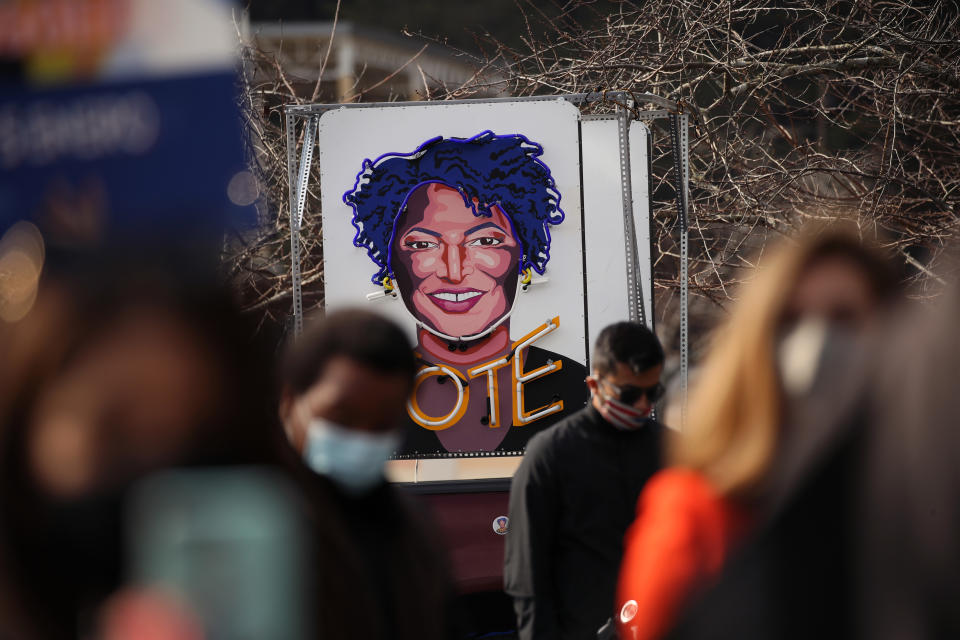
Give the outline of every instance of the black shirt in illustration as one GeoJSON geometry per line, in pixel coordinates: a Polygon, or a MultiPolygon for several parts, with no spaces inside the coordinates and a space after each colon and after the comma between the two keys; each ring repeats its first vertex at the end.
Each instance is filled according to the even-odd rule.
{"type": "MultiPolygon", "coordinates": [[[[533,435],[553,425],[583,408],[589,399],[589,393],[585,383],[587,372],[584,365],[562,355],[532,345],[525,350],[524,370],[531,371],[546,364],[550,361],[562,360],[564,367],[546,376],[524,383],[524,405],[529,408],[543,407],[562,398],[564,405],[562,410],[525,425],[512,425],[511,412],[504,407],[501,411],[502,419],[510,426],[507,435],[494,451],[484,453],[488,455],[520,455],[533,435]]],[[[449,452],[442,444],[434,431],[422,427],[409,419],[404,444],[394,457],[400,459],[450,457],[454,455],[470,455],[471,452],[449,452]]],[[[479,423],[476,428],[489,428],[479,423]]]]}

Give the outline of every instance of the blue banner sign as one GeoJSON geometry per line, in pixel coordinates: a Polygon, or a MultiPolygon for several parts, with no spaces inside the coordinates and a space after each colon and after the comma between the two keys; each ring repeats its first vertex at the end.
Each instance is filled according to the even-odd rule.
{"type": "Polygon", "coordinates": [[[95,233],[107,237],[134,235],[145,240],[252,223],[254,218],[244,161],[234,73],[220,73],[87,85],[75,88],[27,89],[0,88],[0,232],[22,218],[32,222],[46,233],[95,233]]]}

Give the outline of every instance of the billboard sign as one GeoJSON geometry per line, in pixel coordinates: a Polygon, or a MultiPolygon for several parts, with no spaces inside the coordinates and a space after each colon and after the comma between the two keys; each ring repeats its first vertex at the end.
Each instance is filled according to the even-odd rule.
{"type": "MultiPolygon", "coordinates": [[[[409,436],[396,458],[411,459],[521,455],[530,436],[586,405],[589,342],[599,328],[589,322],[590,300],[607,295],[626,297],[625,274],[610,273],[604,285],[588,292],[590,257],[585,250],[585,224],[591,224],[591,215],[612,217],[615,223],[604,239],[593,233],[598,270],[609,255],[623,254],[623,207],[584,212],[584,179],[601,177],[581,162],[581,120],[579,108],[565,99],[447,104],[430,103],[331,109],[319,117],[318,130],[326,309],[365,306],[390,317],[408,330],[421,364],[408,406],[409,436]]],[[[609,306],[609,312],[597,307],[597,323],[627,318],[618,305],[609,306]]]]}

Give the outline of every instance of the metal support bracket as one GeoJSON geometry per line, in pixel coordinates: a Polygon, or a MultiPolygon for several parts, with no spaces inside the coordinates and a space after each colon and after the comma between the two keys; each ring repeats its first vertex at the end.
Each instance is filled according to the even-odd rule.
{"type": "Polygon", "coordinates": [[[293,331],[295,336],[300,335],[303,328],[302,287],[300,237],[314,147],[319,116],[309,116],[303,132],[303,141],[299,164],[297,163],[296,144],[296,117],[290,112],[286,113],[289,196],[289,209],[291,268],[291,283],[293,303],[293,331]]]}
{"type": "Polygon", "coordinates": [[[627,272],[627,289],[629,320],[646,324],[646,317],[639,266],[633,206],[633,197],[629,139],[631,117],[629,105],[618,108],[618,131],[624,232],[627,272]]]}
{"type": "Polygon", "coordinates": [[[681,411],[681,430],[686,426],[688,402],[689,374],[689,273],[688,269],[689,255],[688,204],[689,167],[688,158],[688,129],[689,123],[687,114],[670,114],[671,141],[673,148],[674,166],[677,189],[676,193],[678,216],[677,220],[680,235],[680,357],[681,411]]]}

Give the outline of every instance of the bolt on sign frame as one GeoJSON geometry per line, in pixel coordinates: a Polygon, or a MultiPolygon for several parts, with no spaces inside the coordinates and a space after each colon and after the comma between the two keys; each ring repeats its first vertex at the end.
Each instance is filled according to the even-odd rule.
{"type": "MultiPolygon", "coordinates": [[[[676,191],[676,222],[680,235],[680,348],[681,426],[686,422],[689,352],[688,316],[689,312],[688,285],[688,187],[689,183],[688,142],[689,117],[680,104],[654,95],[620,91],[609,91],[548,96],[443,101],[442,105],[565,100],[577,106],[600,101],[612,102],[617,105],[616,115],[581,116],[581,122],[614,119],[617,123],[621,191],[625,245],[627,294],[629,319],[653,326],[652,300],[654,292],[644,290],[642,271],[650,272],[650,265],[641,270],[640,239],[646,236],[637,225],[633,207],[635,188],[632,182],[630,142],[632,122],[648,123],[662,119],[668,120],[668,124],[676,183],[682,187],[676,191]],[[635,109],[638,103],[653,104],[655,109],[635,109]]],[[[302,330],[303,322],[300,235],[320,118],[324,113],[334,110],[402,107],[410,103],[391,102],[383,103],[286,105],[285,110],[289,199],[293,332],[298,335],[302,330]],[[298,155],[298,129],[302,130],[302,146],[298,155]]],[[[652,275],[646,286],[652,288],[652,275]]]]}

